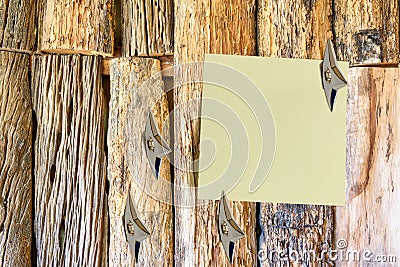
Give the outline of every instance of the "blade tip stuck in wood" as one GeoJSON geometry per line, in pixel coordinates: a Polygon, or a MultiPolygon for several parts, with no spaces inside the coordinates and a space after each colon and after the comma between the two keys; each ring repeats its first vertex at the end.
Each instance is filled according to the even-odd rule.
{"type": "Polygon", "coordinates": [[[325,97],[330,111],[333,112],[334,105],[337,91],[346,85],[347,83],[344,77],[340,71],[338,65],[332,41],[328,39],[325,49],[323,62],[320,65],[320,75],[321,77],[323,90],[325,91],[325,97]]]}
{"type": "Polygon", "coordinates": [[[126,238],[133,257],[137,263],[139,253],[140,243],[142,241],[150,236],[150,233],[138,217],[136,209],[133,203],[129,191],[126,203],[124,218],[124,225],[126,238]]]}

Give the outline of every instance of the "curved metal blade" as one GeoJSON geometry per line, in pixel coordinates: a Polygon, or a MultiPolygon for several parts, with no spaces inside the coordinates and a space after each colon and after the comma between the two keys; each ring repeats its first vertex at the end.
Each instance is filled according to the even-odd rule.
{"type": "Polygon", "coordinates": [[[233,218],[232,214],[225,195],[223,192],[219,204],[218,228],[221,241],[223,246],[230,263],[234,262],[233,261],[233,256],[235,244],[236,241],[244,237],[245,235],[233,218]]]}
{"type": "Polygon", "coordinates": [[[158,180],[159,173],[159,169],[161,161],[161,158],[169,154],[171,150],[167,143],[161,136],[156,122],[153,116],[150,110],[146,123],[145,130],[143,137],[144,146],[146,151],[146,155],[152,170],[158,180]]]}
{"type": "Polygon", "coordinates": [[[132,254],[137,262],[140,247],[140,243],[145,239],[150,236],[150,233],[138,217],[136,209],[132,201],[130,194],[128,194],[125,210],[124,219],[124,224],[125,234],[132,254]]]}
{"type": "Polygon", "coordinates": [[[338,68],[337,63],[336,55],[331,40],[328,40],[325,50],[324,59],[320,66],[322,83],[326,98],[330,111],[333,111],[333,108],[335,101],[337,90],[338,90],[347,85],[347,82],[342,74],[338,68]]]}

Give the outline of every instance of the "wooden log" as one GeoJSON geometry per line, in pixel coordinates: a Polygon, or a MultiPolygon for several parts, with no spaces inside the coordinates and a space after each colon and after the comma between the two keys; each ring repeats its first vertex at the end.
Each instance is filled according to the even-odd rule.
{"type": "Polygon", "coordinates": [[[291,58],[299,58],[318,59],[323,58],[327,38],[333,38],[331,16],[332,18],[332,5],[330,0],[317,0],[313,1],[309,0],[304,1],[300,0],[295,0],[290,2],[282,0],[272,1],[258,0],[258,15],[257,19],[258,33],[258,50],[260,56],[291,58]]]}
{"type": "MultiPolygon", "coordinates": [[[[320,263],[314,255],[309,255],[307,251],[314,251],[318,257],[324,249],[333,245],[333,219],[334,211],[332,207],[315,205],[298,205],[267,203],[261,203],[260,208],[260,223],[261,233],[259,241],[259,258],[260,266],[319,266],[333,263],[327,256],[320,263]],[[296,256],[289,257],[288,252],[292,252],[296,256]]],[[[265,56],[322,59],[327,39],[332,38],[332,25],[331,21],[332,13],[331,1],[325,0],[308,1],[298,0],[289,2],[281,0],[277,1],[270,1],[258,0],[258,41],[259,55],[265,56]]]]}
{"type": "Polygon", "coordinates": [[[0,49],[5,50],[24,52],[32,53],[36,48],[36,25],[37,21],[36,10],[37,0],[10,0],[6,1],[0,1],[0,49]]]}
{"type": "MultiPolygon", "coordinates": [[[[222,247],[218,233],[217,219],[218,202],[206,202],[196,199],[197,174],[186,171],[191,167],[191,161],[199,157],[199,120],[189,121],[189,118],[199,116],[199,105],[193,104],[185,105],[189,99],[201,98],[202,84],[187,81],[202,79],[202,68],[198,65],[194,67],[182,65],[186,63],[203,61],[205,53],[209,52],[216,53],[231,54],[254,55],[256,47],[255,42],[255,1],[202,1],[180,1],[175,6],[175,37],[174,60],[177,67],[175,71],[175,83],[174,102],[175,106],[184,105],[175,115],[175,144],[174,151],[175,177],[174,181],[178,189],[174,192],[175,200],[175,262],[177,266],[228,266],[229,264],[222,247]],[[194,187],[188,190],[184,187],[194,187]],[[184,126],[181,130],[180,126],[184,126]]],[[[256,244],[255,229],[256,225],[255,204],[243,202],[230,202],[233,211],[233,215],[247,236],[237,242],[234,257],[233,266],[256,266],[256,244]]]]}
{"type": "Polygon", "coordinates": [[[400,150],[396,144],[400,141],[400,123],[398,119],[399,115],[400,84],[398,79],[400,72],[398,68],[351,68],[349,74],[347,116],[347,193],[346,207],[337,207],[335,218],[335,231],[336,247],[339,257],[337,261],[337,266],[375,266],[372,261],[379,255],[386,255],[386,266],[393,264],[396,258],[392,258],[389,264],[389,255],[396,256],[398,263],[400,252],[399,244],[400,238],[398,215],[400,194],[398,190],[400,173],[399,166],[400,150]],[[353,260],[355,256],[360,256],[360,261],[353,260]],[[348,254],[349,251],[356,251],[356,254],[348,254]],[[365,256],[369,257],[371,261],[366,260],[365,256]],[[364,255],[368,250],[371,254],[364,255]]]}
{"type": "Polygon", "coordinates": [[[138,261],[138,266],[173,266],[173,232],[172,191],[169,161],[165,157],[162,161],[159,180],[156,180],[148,162],[142,139],[150,108],[159,125],[159,129],[168,134],[168,127],[161,127],[168,115],[168,103],[164,91],[161,73],[160,63],[157,59],[143,58],[121,58],[112,60],[110,77],[111,81],[111,95],[108,140],[109,149],[108,170],[110,185],[109,207],[110,211],[110,256],[109,261],[112,266],[133,266],[135,262],[127,243],[122,218],[124,214],[127,196],[129,192],[136,206],[140,218],[151,233],[150,238],[143,241],[141,245],[138,261]]]}
{"type": "Polygon", "coordinates": [[[36,9],[37,15],[37,21],[36,30],[37,34],[36,47],[36,52],[40,52],[41,42],[42,44],[43,31],[44,15],[46,10],[47,0],[45,1],[39,1],[37,4],[37,11],[36,9]]]}
{"type": "Polygon", "coordinates": [[[94,56],[64,55],[36,55],[33,60],[32,79],[33,107],[37,117],[37,139],[35,145],[35,230],[37,252],[37,266],[103,266],[103,255],[108,250],[104,243],[104,227],[107,227],[106,220],[106,201],[105,193],[106,167],[104,125],[104,107],[105,103],[102,89],[101,72],[101,58],[94,56]]]}
{"type": "Polygon", "coordinates": [[[122,48],[124,57],[135,56],[156,56],[169,55],[173,53],[173,27],[174,23],[173,14],[173,0],[148,0],[144,1],[136,0],[122,0],[122,12],[123,22],[122,27],[123,39],[122,48]]]}
{"type": "Polygon", "coordinates": [[[210,18],[209,24],[210,28],[209,52],[206,50],[205,52],[216,54],[256,55],[256,31],[255,27],[256,21],[256,8],[255,1],[240,1],[236,0],[234,1],[218,1],[211,3],[209,8],[210,18]]]}
{"type": "Polygon", "coordinates": [[[75,1],[64,0],[58,1],[52,0],[48,0],[45,5],[43,17],[43,22],[40,40],[39,51],[64,54],[76,54],[113,56],[114,37],[113,30],[114,26],[113,17],[113,0],[91,0],[75,1]]]}
{"type": "Polygon", "coordinates": [[[392,0],[383,1],[377,0],[368,1],[358,0],[333,0],[334,14],[334,23],[335,41],[338,57],[343,60],[348,60],[353,65],[363,63],[394,62],[399,62],[399,10],[398,1],[392,0]]]}
{"type": "Polygon", "coordinates": [[[28,73],[29,67],[29,55],[2,51],[0,55],[0,165],[0,266],[31,266],[32,222],[32,133],[33,124],[31,98],[28,73]]]}

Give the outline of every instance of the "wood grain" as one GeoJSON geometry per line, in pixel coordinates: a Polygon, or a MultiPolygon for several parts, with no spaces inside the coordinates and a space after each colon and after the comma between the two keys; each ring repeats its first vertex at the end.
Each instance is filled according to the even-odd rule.
{"type": "Polygon", "coordinates": [[[35,51],[36,47],[36,25],[37,21],[36,10],[37,0],[0,0],[0,49],[7,50],[25,52],[29,53],[35,51]]]}
{"type": "MultiPolygon", "coordinates": [[[[328,257],[324,257],[320,263],[316,257],[309,256],[306,251],[315,251],[317,256],[325,249],[333,245],[333,219],[334,211],[332,207],[326,206],[278,204],[272,203],[260,203],[260,227],[261,233],[259,241],[259,249],[258,259],[261,266],[310,266],[333,265],[332,261],[328,257]],[[289,257],[288,252],[293,252],[293,255],[302,255],[302,257],[289,257]]],[[[332,38],[332,8],[331,1],[325,0],[308,1],[298,0],[289,2],[281,0],[275,1],[258,0],[258,45],[259,55],[265,56],[299,58],[322,59],[327,39],[332,38]]]]}
{"type": "Polygon", "coordinates": [[[363,253],[368,250],[372,253],[371,260],[380,255],[395,255],[399,261],[400,249],[398,245],[400,240],[399,224],[397,218],[400,195],[398,189],[400,172],[399,168],[400,148],[396,145],[400,140],[400,125],[399,121],[400,87],[399,79],[400,72],[398,68],[351,68],[349,74],[347,116],[347,194],[346,206],[336,208],[335,229],[336,249],[343,252],[356,251],[361,254],[359,262],[346,261],[346,257],[338,259],[337,266],[358,266],[362,261],[362,266],[373,266],[377,264],[363,260],[363,253]],[[347,243],[346,248],[338,245],[347,243]]]}
{"type": "Polygon", "coordinates": [[[360,63],[399,62],[399,8],[398,1],[392,0],[383,1],[377,0],[366,1],[360,0],[334,0],[334,27],[335,37],[334,39],[336,46],[338,58],[342,60],[348,60],[352,65],[360,63]]]}
{"type": "Polygon", "coordinates": [[[38,266],[103,266],[103,255],[108,250],[104,245],[104,229],[107,225],[105,194],[106,168],[104,125],[104,99],[101,80],[101,58],[94,56],[62,55],[36,55],[33,60],[32,79],[33,107],[37,117],[37,136],[35,147],[35,230],[38,266]]]}
{"type": "Polygon", "coordinates": [[[78,54],[112,56],[113,52],[114,38],[113,5],[113,0],[84,0],[80,1],[76,0],[62,0],[58,1],[54,0],[47,0],[44,9],[42,30],[40,40],[39,51],[64,54],[78,54]]]}
{"type": "Polygon", "coordinates": [[[18,267],[31,266],[31,246],[33,234],[32,213],[32,130],[33,125],[32,118],[32,108],[28,74],[29,66],[29,55],[1,51],[0,56],[0,266],[14,266],[18,267]]]}
{"type": "MultiPolygon", "coordinates": [[[[216,220],[217,216],[218,202],[207,202],[198,200],[196,194],[197,174],[189,171],[192,160],[197,159],[199,155],[199,120],[189,121],[199,115],[199,107],[197,102],[187,104],[188,100],[201,98],[202,84],[190,81],[201,80],[203,70],[201,65],[181,65],[192,62],[202,62],[204,58],[204,53],[211,53],[255,55],[255,1],[208,1],[202,0],[200,1],[177,1],[175,8],[175,43],[174,54],[175,74],[175,84],[174,101],[175,107],[182,106],[175,115],[175,141],[174,154],[175,174],[175,184],[178,188],[175,192],[175,263],[179,266],[228,266],[229,264],[220,242],[216,220]]],[[[237,242],[234,257],[233,266],[256,266],[255,209],[255,204],[243,202],[230,202],[235,217],[240,227],[245,231],[246,237],[237,242]]]]}
{"type": "Polygon", "coordinates": [[[258,47],[259,55],[271,57],[322,59],[327,39],[333,39],[332,14],[332,5],[330,0],[298,0],[288,1],[280,0],[274,1],[258,0],[257,7],[258,47]]]}
{"type": "Polygon", "coordinates": [[[256,37],[255,33],[256,13],[256,6],[254,0],[240,1],[236,0],[230,1],[211,1],[209,13],[210,18],[209,27],[210,40],[208,53],[217,54],[253,55],[256,53],[256,37]]]}
{"type": "Polygon", "coordinates": [[[122,26],[123,38],[123,43],[122,47],[124,57],[135,56],[156,56],[169,55],[173,53],[173,29],[174,25],[173,12],[173,0],[147,0],[143,1],[139,0],[122,0],[122,12],[123,22],[122,26]]]}
{"type": "Polygon", "coordinates": [[[111,95],[108,140],[109,151],[108,170],[108,177],[111,186],[109,199],[110,217],[110,257],[109,261],[112,266],[135,266],[134,258],[129,249],[125,234],[122,217],[124,213],[128,192],[130,192],[139,214],[140,218],[151,233],[150,237],[142,242],[137,266],[173,266],[173,236],[172,191],[169,161],[164,157],[161,167],[159,180],[156,180],[148,162],[142,139],[148,114],[150,108],[159,124],[159,130],[168,133],[168,127],[162,127],[168,115],[168,103],[164,91],[161,73],[160,63],[157,59],[141,58],[122,58],[112,60],[110,77],[111,81],[111,95]]]}

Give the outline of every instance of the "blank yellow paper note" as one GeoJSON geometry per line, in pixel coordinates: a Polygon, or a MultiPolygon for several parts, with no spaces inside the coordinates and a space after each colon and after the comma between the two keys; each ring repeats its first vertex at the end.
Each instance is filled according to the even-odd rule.
{"type": "MultiPolygon", "coordinates": [[[[198,195],[200,199],[219,199],[223,190],[230,200],[333,205],[344,205],[345,199],[346,118],[346,88],[340,89],[337,94],[333,112],[330,111],[323,91],[319,68],[320,60],[283,59],[218,55],[206,55],[204,67],[201,130],[198,195]]],[[[339,62],[339,69],[347,79],[348,63],[339,62]]]]}

